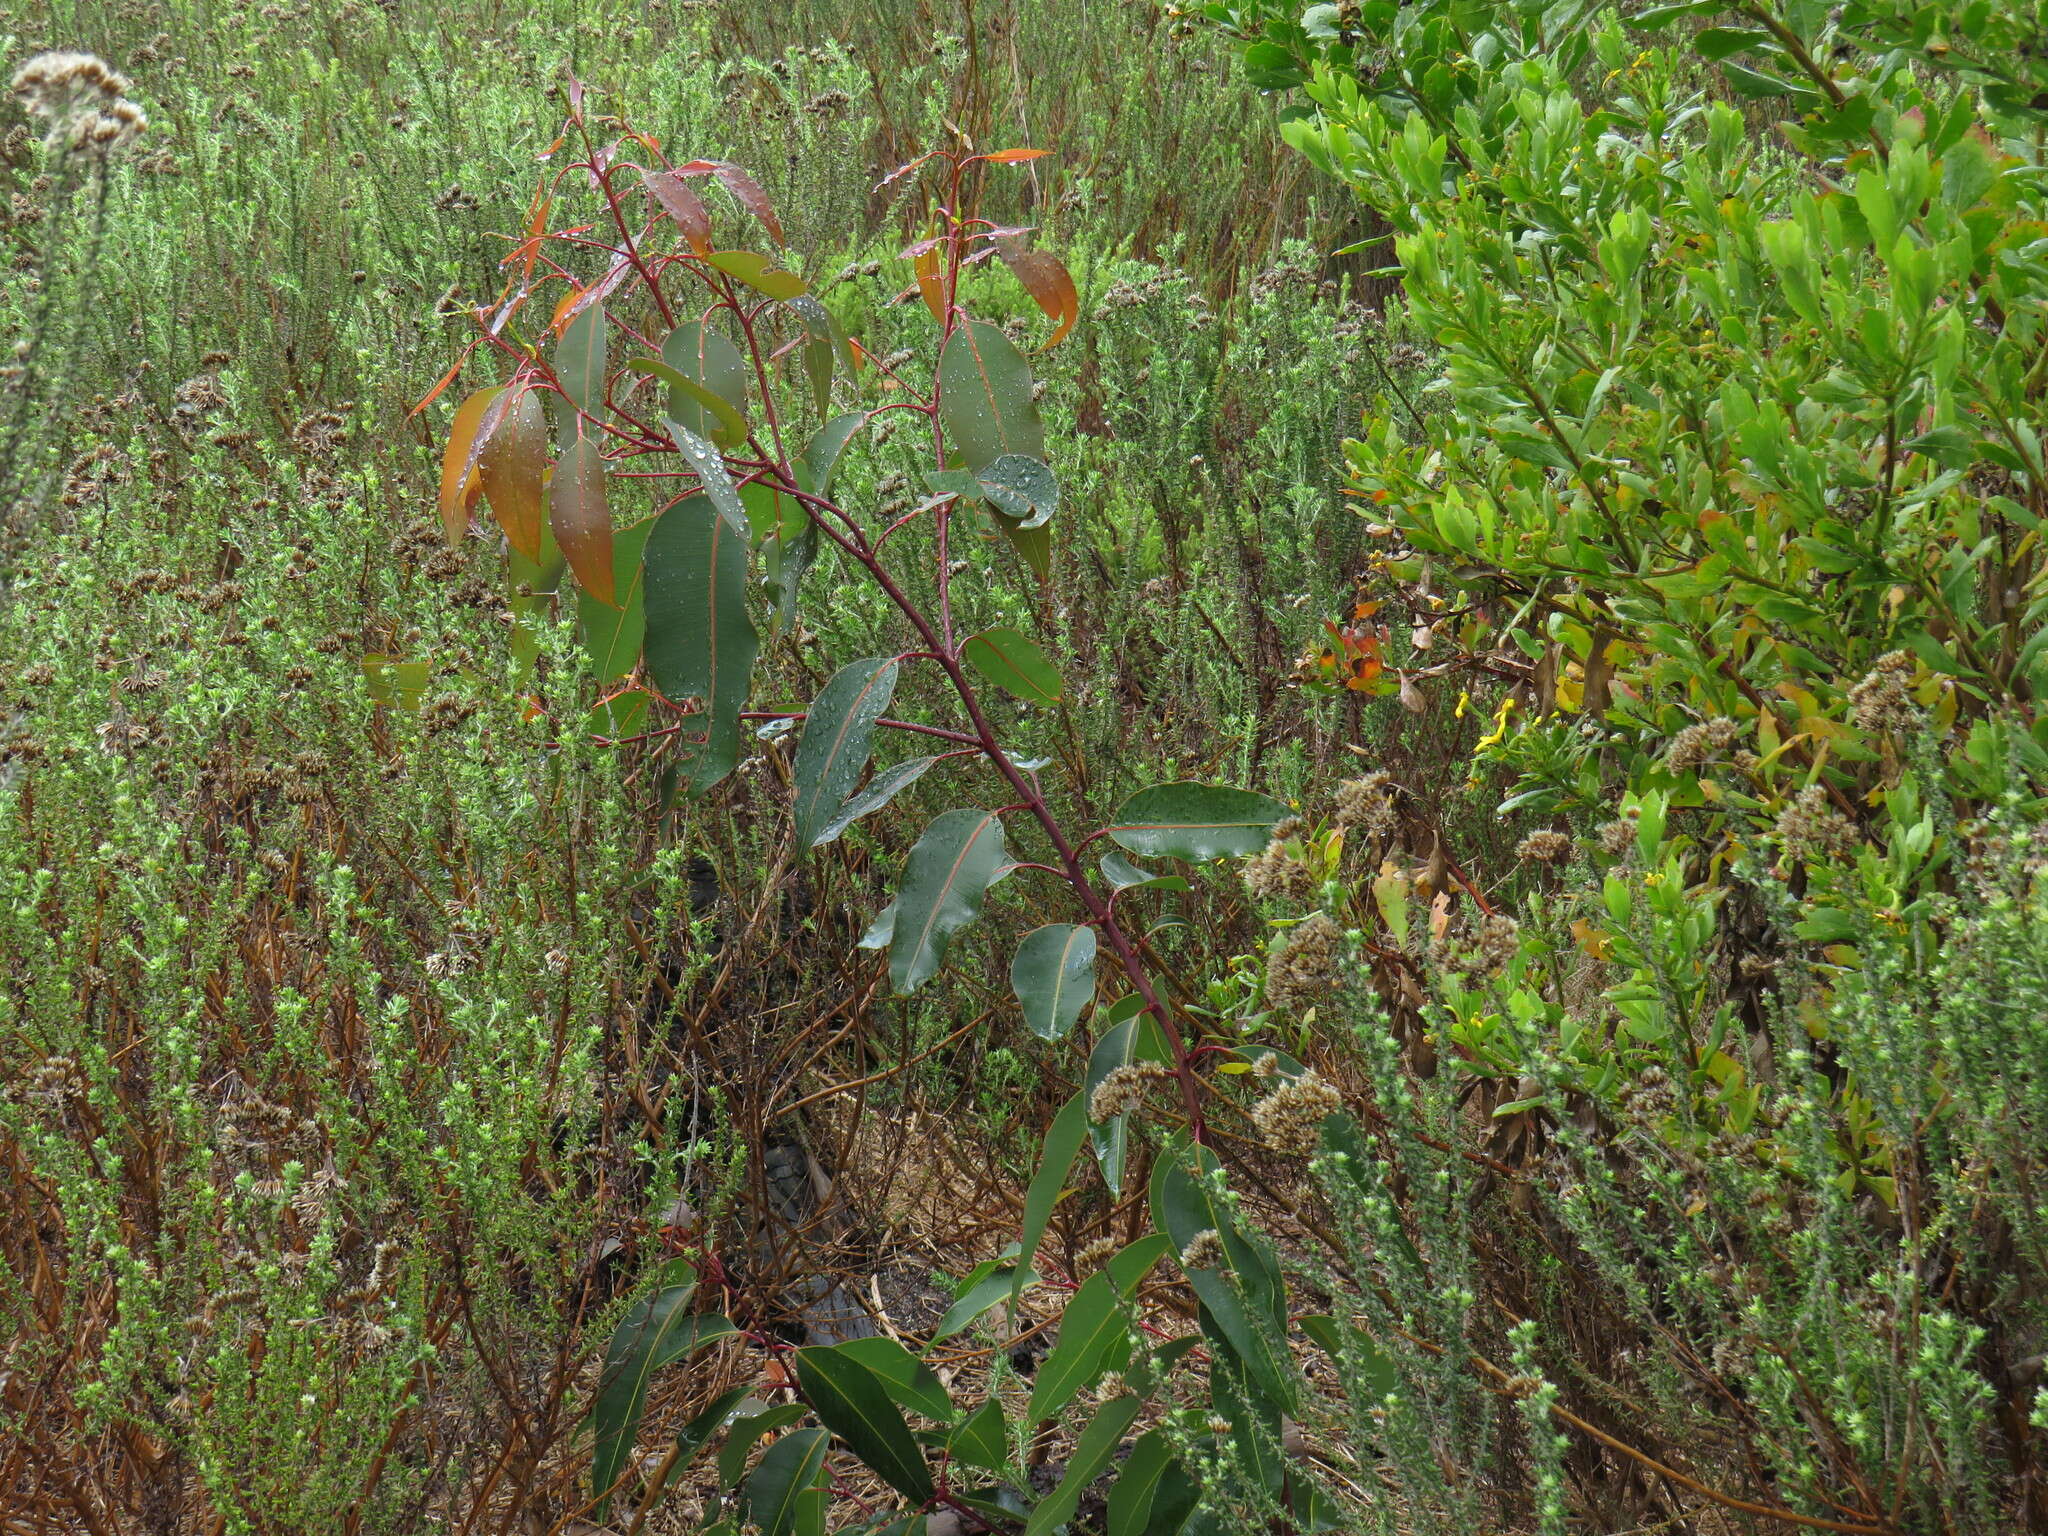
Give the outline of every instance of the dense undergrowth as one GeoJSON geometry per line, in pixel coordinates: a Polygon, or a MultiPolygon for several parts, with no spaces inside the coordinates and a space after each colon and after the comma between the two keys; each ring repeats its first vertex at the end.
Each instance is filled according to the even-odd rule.
{"type": "Polygon", "coordinates": [[[2015,3],[1917,10],[1213,4],[1200,12],[1089,2],[18,7],[4,24],[10,70],[42,48],[91,47],[127,74],[142,135],[115,153],[65,137],[71,103],[30,115],[0,145],[11,196],[0,310],[14,342],[0,548],[0,1508],[17,1531],[1978,1530],[2044,1525],[2040,524],[2046,18],[2015,3]],[[865,768],[872,719],[845,703],[888,660],[889,712],[953,755],[812,847],[865,768]],[[708,162],[676,186],[700,195],[719,247],[774,255],[824,307],[723,266],[633,175],[629,219],[590,167],[708,162]],[[693,344],[652,419],[627,361],[692,315],[761,368],[734,385],[693,344]],[[958,351],[1030,371],[989,397],[1008,466],[975,452],[958,351]],[[955,268],[904,250],[979,251],[961,185],[1062,277],[1016,253],[955,268]],[[493,418],[476,500],[458,406],[474,389],[534,391],[493,418]],[[956,185],[914,158],[1035,146],[956,185]],[[558,466],[608,469],[602,543],[558,466]],[[743,536],[739,581],[667,597],[743,536]],[[758,643],[758,664],[720,672],[713,633],[758,643]],[[829,754],[821,722],[860,720],[858,758],[829,754]]]}

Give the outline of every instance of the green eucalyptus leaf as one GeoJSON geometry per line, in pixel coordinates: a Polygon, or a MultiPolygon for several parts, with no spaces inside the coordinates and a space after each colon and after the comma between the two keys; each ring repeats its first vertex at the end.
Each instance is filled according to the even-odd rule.
{"type": "Polygon", "coordinates": [[[1028,363],[999,328],[979,320],[967,320],[951,334],[941,352],[938,380],[940,416],[949,445],[968,469],[978,472],[1005,454],[1016,454],[1041,461],[1045,459],[1044,433],[1033,395],[1034,384],[1028,363]]]}
{"type": "Polygon", "coordinates": [[[1122,1302],[1108,1276],[1099,1273],[1085,1280],[1069,1301],[1061,1317],[1058,1341],[1038,1368],[1026,1414],[1027,1422],[1038,1425],[1056,1414],[1107,1370],[1121,1369],[1130,1354],[1129,1325],[1122,1302]]]}
{"type": "Polygon", "coordinates": [[[935,756],[926,756],[908,760],[876,773],[865,788],[845,801],[819,828],[812,838],[811,847],[821,846],[835,840],[853,823],[887,805],[896,795],[920,778],[942,758],[935,756]]]}
{"type": "Polygon", "coordinates": [[[629,1459],[641,1422],[649,1383],[656,1371],[736,1331],[723,1316],[690,1312],[696,1288],[693,1282],[665,1287],[641,1298],[630,1308],[610,1339],[591,1415],[597,1441],[592,1464],[593,1491],[604,1498],[629,1459]]]}
{"type": "Polygon", "coordinates": [[[952,1431],[947,1448],[951,1459],[996,1472],[1004,1472],[1008,1461],[1008,1428],[1000,1402],[992,1394],[952,1431]]]}
{"type": "Polygon", "coordinates": [[[1061,700],[1062,686],[1060,677],[1037,644],[1011,628],[994,628],[971,637],[965,644],[961,655],[988,681],[1016,697],[1035,704],[1052,705],[1061,700]]]}
{"type": "Polygon", "coordinates": [[[1075,1443],[1059,1485],[1032,1511],[1023,1536],[1047,1536],[1072,1518],[1086,1489],[1111,1464],[1123,1436],[1136,1418],[1144,1402],[1134,1394],[1123,1394],[1101,1405],[1075,1443]]]}
{"type": "Polygon", "coordinates": [[[598,684],[606,684],[628,675],[638,663],[645,633],[645,607],[643,585],[643,556],[655,519],[648,518],[628,528],[616,530],[613,539],[614,588],[616,606],[601,602],[579,588],[577,596],[578,616],[585,652],[592,664],[593,674],[598,684]]]}
{"type": "Polygon", "coordinates": [[[952,1303],[935,1328],[932,1336],[933,1344],[959,1333],[1020,1289],[1016,1279],[1021,1273],[1023,1286],[1035,1283],[1039,1277],[1024,1264],[1001,1265],[988,1260],[965,1277],[952,1303]]]}
{"type": "Polygon", "coordinates": [[[867,425],[869,418],[866,412],[851,412],[834,418],[820,427],[810,440],[803,457],[813,482],[815,494],[829,497],[839,462],[846,447],[854,435],[867,425]]]}
{"type": "MultiPolygon", "coordinates": [[[[1156,1018],[1143,1010],[1142,998],[1135,995],[1120,1001],[1126,1011],[1120,1019],[1112,1012],[1098,1015],[1097,1027],[1103,1029],[1090,1055],[1085,1085],[1091,1100],[1096,1089],[1117,1069],[1142,1059],[1168,1063],[1172,1057],[1156,1018]]],[[[1120,1197],[1128,1140],[1128,1112],[1120,1112],[1101,1124],[1091,1124],[1090,1135],[1099,1166],[1112,1193],[1120,1197]]]]}
{"type": "Polygon", "coordinates": [[[965,806],[939,815],[911,850],[897,900],[897,912],[891,944],[891,984],[898,995],[908,995],[938,971],[951,935],[978,917],[986,889],[1006,859],[1002,823],[996,813],[965,806]]]}
{"type": "Polygon", "coordinates": [[[706,258],[709,264],[771,298],[786,302],[807,292],[807,286],[801,278],[775,265],[771,258],[754,252],[736,251],[717,252],[706,258]]]}
{"type": "Polygon", "coordinates": [[[1186,1477],[1168,1439],[1158,1430],[1150,1430],[1135,1442],[1108,1496],[1106,1536],[1159,1536],[1151,1522],[1154,1506],[1171,1484],[1186,1477]]]}
{"type": "Polygon", "coordinates": [[[741,737],[739,716],[746,703],[759,640],[747,610],[747,544],[743,513],[738,529],[702,496],[689,496],[663,512],[647,539],[645,552],[646,666],[653,684],[670,700],[702,699],[702,742],[688,744],[685,770],[691,787],[699,792],[725,777],[737,763],[741,737]]]}
{"type": "Polygon", "coordinates": [[[1092,926],[1051,923],[1031,931],[1020,943],[1011,966],[1011,983],[1021,1005],[1027,1026],[1043,1040],[1063,1039],[1093,995],[1097,941],[1092,926]]]}
{"type": "Polygon", "coordinates": [[[736,531],[751,539],[752,527],[745,506],[727,468],[723,455],[713,444],[677,421],[666,422],[678,449],[700,480],[704,493],[736,531]]]}
{"type": "Polygon", "coordinates": [[[833,1347],[813,1347],[796,1351],[796,1369],[802,1390],[821,1420],[845,1441],[863,1463],[914,1503],[922,1504],[934,1492],[930,1473],[901,1413],[880,1380],[863,1364],[833,1347]]]}
{"type": "Polygon", "coordinates": [[[1156,889],[1184,891],[1189,888],[1187,878],[1175,875],[1158,875],[1144,869],[1112,851],[1104,854],[1100,865],[1102,874],[1114,892],[1135,889],[1156,889]]]}
{"type": "Polygon", "coordinates": [[[941,1423],[952,1422],[957,1412],[945,1388],[934,1371],[893,1338],[877,1335],[849,1341],[836,1346],[840,1353],[858,1361],[877,1376],[896,1403],[941,1423]]]}
{"type": "Polygon", "coordinates": [[[974,476],[983,496],[998,512],[1016,522],[1021,529],[1036,528],[1048,522],[1057,512],[1059,501],[1058,485],[1052,471],[1042,460],[1019,454],[1002,454],[983,466],[974,476]]]}
{"type": "Polygon", "coordinates": [[[757,1528],[761,1536],[790,1536],[797,1528],[801,1496],[813,1488],[822,1474],[830,1436],[824,1427],[796,1430],[774,1442],[745,1483],[741,1501],[747,1521],[757,1528]]]}
{"type": "Polygon", "coordinates": [[[795,758],[793,805],[798,849],[803,851],[826,839],[821,834],[844,804],[869,759],[874,729],[893,697],[899,669],[894,658],[855,660],[834,675],[810,706],[795,758]]]}
{"type": "Polygon", "coordinates": [[[1076,1093],[1060,1111],[1045,1136],[1039,1166],[1027,1190],[1019,1242],[1019,1261],[1008,1298],[1013,1306],[1024,1289],[1029,1265],[1033,1262],[1071,1166],[1085,1138],[1087,1126],[1087,1106],[1084,1098],[1076,1093]]]}
{"type": "Polygon", "coordinates": [[[1184,781],[1153,786],[1139,791],[1124,802],[1106,831],[1120,846],[1143,857],[1173,857],[1198,862],[1224,857],[1244,857],[1261,851],[1270,839],[1272,828],[1290,814],[1287,807],[1276,799],[1250,791],[1184,781]]]}
{"type": "Polygon", "coordinates": [[[754,1413],[738,1417],[732,1422],[726,1442],[719,1450],[717,1464],[720,1488],[730,1488],[739,1481],[754,1445],[762,1438],[802,1419],[807,1411],[801,1403],[789,1403],[761,1409],[754,1413]]]}
{"type": "Polygon", "coordinates": [[[594,303],[585,307],[565,328],[556,345],[553,362],[557,382],[575,411],[562,413],[557,436],[566,444],[582,434],[579,413],[594,418],[602,416],[605,398],[607,339],[604,306],[594,303]]]}

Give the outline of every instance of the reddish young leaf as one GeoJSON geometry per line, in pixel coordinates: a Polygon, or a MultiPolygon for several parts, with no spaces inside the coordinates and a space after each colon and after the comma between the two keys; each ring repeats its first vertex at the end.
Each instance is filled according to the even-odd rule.
{"type": "Polygon", "coordinates": [[[875,185],[874,190],[878,192],[885,189],[901,178],[920,167],[934,157],[939,152],[933,151],[920,156],[896,168],[875,185]]]}
{"type": "Polygon", "coordinates": [[[1039,350],[1049,349],[1063,339],[1078,319],[1079,305],[1076,285],[1062,263],[1050,253],[1026,247],[1019,240],[1007,238],[996,241],[996,249],[1001,258],[1046,314],[1056,322],[1056,329],[1039,350]]]}
{"type": "Polygon", "coordinates": [[[992,152],[980,158],[992,163],[1015,163],[1032,160],[1047,155],[1049,151],[1033,148],[1013,148],[992,152]]]}
{"type": "Polygon", "coordinates": [[[477,464],[483,491],[512,548],[528,560],[540,561],[542,544],[543,481],[547,452],[547,427],[542,403],[534,392],[520,390],[488,437],[477,464]]]}
{"type": "Polygon", "coordinates": [[[765,192],[754,179],[738,166],[724,162],[716,162],[712,171],[719,181],[761,224],[776,244],[785,244],[783,230],[775,211],[765,192]]]}
{"type": "Polygon", "coordinates": [[[470,508],[482,485],[475,470],[476,444],[486,410],[502,392],[497,386],[472,393],[457,407],[444,453],[439,498],[439,509],[445,537],[451,547],[460,545],[467,531],[470,508]]]}
{"type": "Polygon", "coordinates": [[[616,607],[612,526],[604,480],[605,462],[595,442],[580,434],[562,451],[549,492],[549,521],[556,540],[578,582],[589,595],[606,605],[616,607]]]}
{"type": "Polygon", "coordinates": [[[457,360],[426,395],[407,413],[409,419],[424,410],[436,400],[454,380],[466,364],[474,344],[465,347],[457,360]]]}
{"type": "Polygon", "coordinates": [[[680,174],[670,171],[651,171],[644,174],[643,180],[649,194],[676,224],[694,253],[701,257],[710,255],[713,250],[712,228],[708,211],[700,198],[688,187],[680,174]]]}

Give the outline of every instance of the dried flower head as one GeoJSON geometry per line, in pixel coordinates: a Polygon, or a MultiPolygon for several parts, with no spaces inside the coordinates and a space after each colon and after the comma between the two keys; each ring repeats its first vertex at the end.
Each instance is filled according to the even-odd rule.
{"type": "Polygon", "coordinates": [[[1266,1145],[1281,1155],[1303,1158],[1313,1157],[1320,1148],[1320,1129],[1326,1117],[1342,1109],[1342,1099],[1336,1088],[1310,1068],[1289,1081],[1282,1082],[1252,1109],[1253,1121],[1266,1145]]]}
{"type": "Polygon", "coordinates": [[[1615,819],[1600,825],[1596,834],[1603,850],[1610,855],[1618,857],[1625,855],[1635,842],[1637,829],[1631,821],[1624,819],[1615,819]]]}
{"type": "Polygon", "coordinates": [[[148,124],[141,108],[126,98],[130,82],[93,54],[59,49],[34,55],[19,68],[11,80],[11,90],[31,114],[45,119],[49,125],[44,141],[54,150],[78,150],[103,156],[134,141],[148,124]]]}
{"type": "Polygon", "coordinates": [[[1313,895],[1316,884],[1314,873],[1286,842],[1276,838],[1260,853],[1248,859],[1243,868],[1242,877],[1249,892],[1259,901],[1304,903],[1313,895]]]}
{"type": "Polygon", "coordinates": [[[1700,767],[1717,753],[1724,750],[1736,740],[1740,732],[1738,723],[1725,717],[1717,717],[1705,722],[1688,725],[1673,737],[1666,751],[1666,765],[1672,772],[1683,772],[1700,767]]]}
{"type": "Polygon", "coordinates": [[[1188,1243],[1180,1255],[1182,1269],[1189,1271],[1199,1269],[1226,1270],[1229,1266],[1227,1251],[1218,1231],[1212,1228],[1198,1232],[1188,1243]]]}
{"type": "Polygon", "coordinates": [[[1337,968],[1343,932],[1328,915],[1317,912],[1294,926],[1269,956],[1266,992],[1268,1001],[1280,1009],[1298,1013],[1307,1010],[1329,992],[1337,977],[1337,968]]]}
{"type": "Polygon", "coordinates": [[[1914,665],[1912,657],[1903,651],[1893,651],[1879,658],[1870,672],[1849,690],[1853,722],[1858,729],[1874,733],[1908,730],[1915,726],[1922,713],[1911,696],[1909,684],[1914,665]]]}
{"type": "Polygon", "coordinates": [[[1379,837],[1391,834],[1396,825],[1394,802],[1395,787],[1390,774],[1376,772],[1360,778],[1343,782],[1336,788],[1335,819],[1338,825],[1348,831],[1359,827],[1379,837]]]}
{"type": "Polygon", "coordinates": [[[1115,1239],[1106,1237],[1091,1242],[1077,1252],[1073,1262],[1075,1278],[1081,1279],[1101,1269],[1120,1249],[1115,1239]]]}
{"type": "Polygon", "coordinates": [[[1102,1123],[1140,1105],[1148,1084],[1173,1078],[1173,1070],[1161,1062],[1145,1060],[1128,1063],[1117,1067],[1104,1076],[1090,1095],[1088,1113],[1093,1122],[1102,1123]]]}
{"type": "Polygon", "coordinates": [[[1830,807],[1823,787],[1816,784],[1807,787],[1779,814],[1774,833],[1787,855],[1819,857],[1844,855],[1853,850],[1857,841],[1857,831],[1848,819],[1830,807]]]}
{"type": "Polygon", "coordinates": [[[1529,834],[1517,845],[1516,856],[1523,860],[1546,865],[1560,864],[1570,857],[1572,846],[1570,838],[1554,830],[1544,829],[1529,834]]]}

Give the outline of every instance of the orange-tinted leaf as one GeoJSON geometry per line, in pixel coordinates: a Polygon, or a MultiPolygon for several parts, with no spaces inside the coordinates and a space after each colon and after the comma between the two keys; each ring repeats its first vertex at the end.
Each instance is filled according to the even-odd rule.
{"type": "Polygon", "coordinates": [[[679,174],[671,171],[649,171],[642,177],[649,194],[676,224],[694,253],[701,257],[710,255],[713,250],[711,221],[705,205],[679,174]]]}
{"type": "Polygon", "coordinates": [[[1078,319],[1079,303],[1076,285],[1062,263],[1050,253],[1024,246],[1020,240],[1007,238],[996,241],[997,253],[1043,311],[1056,322],[1056,329],[1039,350],[1048,349],[1063,339],[1078,319]]]}
{"type": "Polygon", "coordinates": [[[562,452],[549,491],[549,521],[557,543],[582,589],[599,601],[616,608],[612,527],[605,485],[605,462],[594,441],[580,434],[562,452]]]}
{"type": "Polygon", "coordinates": [[[542,540],[543,479],[547,453],[547,427],[543,408],[537,394],[522,390],[490,434],[478,462],[483,491],[512,548],[529,560],[540,561],[542,540]]]}
{"type": "Polygon", "coordinates": [[[993,152],[981,157],[992,163],[1014,163],[1032,160],[1047,155],[1049,151],[1033,148],[1013,148],[993,152]]]}
{"type": "Polygon", "coordinates": [[[761,224],[776,244],[785,244],[784,234],[776,213],[765,192],[754,179],[738,166],[723,162],[714,163],[713,172],[717,179],[761,224]]]}
{"type": "Polygon", "coordinates": [[[456,378],[468,359],[471,348],[465,347],[458,359],[427,394],[408,413],[408,418],[415,416],[432,404],[456,378]]]}
{"type": "Polygon", "coordinates": [[[940,325],[944,326],[946,307],[940,257],[936,248],[920,252],[915,259],[914,266],[918,291],[935,319],[940,325]]]}
{"type": "Polygon", "coordinates": [[[592,305],[606,300],[628,275],[635,270],[631,262],[621,257],[603,279],[591,286],[572,291],[559,302],[548,327],[548,333],[559,335],[575,318],[592,305]]]}
{"type": "Polygon", "coordinates": [[[543,335],[558,336],[563,326],[572,315],[577,305],[589,293],[587,289],[572,288],[560,298],[544,331],[543,335]]]}
{"type": "Polygon", "coordinates": [[[526,237],[519,253],[522,259],[522,279],[529,279],[539,251],[541,239],[545,235],[548,217],[551,209],[550,180],[543,176],[530,206],[525,231],[526,237]]]}
{"type": "Polygon", "coordinates": [[[475,447],[486,410],[503,390],[495,386],[472,393],[457,407],[444,453],[439,498],[439,509],[445,537],[450,546],[459,546],[467,532],[470,506],[481,489],[481,481],[475,470],[475,447]]]}

